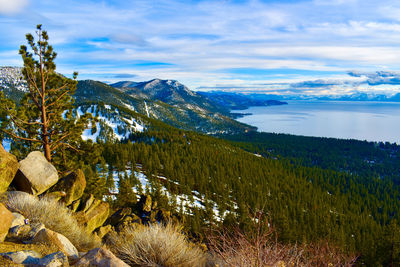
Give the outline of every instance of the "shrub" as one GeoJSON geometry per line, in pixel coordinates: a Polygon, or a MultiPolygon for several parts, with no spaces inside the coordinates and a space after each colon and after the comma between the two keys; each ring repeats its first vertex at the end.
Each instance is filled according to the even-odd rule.
{"type": "Polygon", "coordinates": [[[93,235],[86,232],[85,228],[78,224],[71,211],[62,204],[53,199],[46,198],[38,199],[37,197],[21,192],[8,192],[3,198],[2,200],[9,209],[20,213],[32,222],[38,222],[43,223],[45,227],[61,234],[68,238],[76,247],[79,251],[91,249],[100,245],[100,240],[93,235]]]}
{"type": "Polygon", "coordinates": [[[119,233],[112,233],[108,235],[107,245],[117,256],[131,266],[148,266],[185,267],[206,266],[206,257],[204,252],[194,244],[188,241],[184,234],[181,233],[181,227],[170,224],[164,225],[154,224],[149,226],[128,227],[119,233]]]}
{"type": "Polygon", "coordinates": [[[208,237],[208,243],[210,252],[221,266],[228,266],[243,267],[252,266],[256,267],[267,266],[300,266],[304,267],[323,266],[351,266],[355,263],[356,257],[347,255],[343,253],[337,248],[328,244],[328,242],[321,242],[314,244],[305,244],[301,245],[293,244],[281,244],[274,238],[273,231],[263,233],[258,231],[256,235],[245,235],[239,230],[232,230],[224,231],[211,234],[208,237]]]}

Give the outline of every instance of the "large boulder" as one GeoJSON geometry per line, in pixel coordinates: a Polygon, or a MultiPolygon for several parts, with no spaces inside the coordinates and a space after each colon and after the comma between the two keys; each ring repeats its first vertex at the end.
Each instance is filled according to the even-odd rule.
{"type": "Polygon", "coordinates": [[[84,210],[75,213],[75,217],[79,224],[83,225],[86,229],[88,233],[92,232],[97,228],[103,225],[109,215],[109,204],[95,199],[91,196],[89,200],[86,202],[84,210]],[[88,201],[90,200],[91,205],[88,208],[88,201]]]}
{"type": "Polygon", "coordinates": [[[77,262],[74,266],[86,267],[87,266],[109,267],[126,267],[130,265],[128,265],[118,258],[110,251],[103,247],[101,248],[96,248],[91,250],[77,262]]]}
{"type": "Polygon", "coordinates": [[[33,243],[44,243],[51,244],[57,247],[69,257],[78,258],[79,254],[77,250],[73,244],[64,236],[51,230],[47,229],[42,229],[33,237],[32,242],[33,243]]]}
{"type": "Polygon", "coordinates": [[[89,209],[85,214],[85,225],[88,232],[92,232],[97,228],[103,225],[104,221],[105,222],[109,215],[109,204],[104,202],[102,202],[94,208],[89,208],[89,209]]]}
{"type": "Polygon", "coordinates": [[[57,171],[53,165],[47,161],[43,154],[39,151],[33,151],[23,160],[19,162],[20,166],[12,183],[13,186],[18,190],[26,192],[32,194],[38,195],[44,192],[52,186],[58,181],[59,177],[57,171]]]}
{"type": "Polygon", "coordinates": [[[12,181],[19,167],[19,164],[15,156],[7,152],[6,151],[0,143],[0,193],[1,193],[5,192],[12,181]]]}
{"type": "Polygon", "coordinates": [[[82,170],[79,169],[70,173],[66,176],[60,179],[50,190],[52,192],[60,191],[66,193],[66,196],[64,197],[64,201],[66,205],[69,205],[76,200],[80,199],[82,197],[84,190],[86,186],[86,180],[84,174],[82,170]]]}
{"type": "Polygon", "coordinates": [[[14,218],[13,214],[2,204],[0,204],[0,242],[3,242],[8,233],[9,230],[12,222],[14,218]]]}

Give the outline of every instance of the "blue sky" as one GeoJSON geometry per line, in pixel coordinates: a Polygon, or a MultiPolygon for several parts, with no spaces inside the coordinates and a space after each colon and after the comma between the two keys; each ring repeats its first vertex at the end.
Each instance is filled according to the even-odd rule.
{"type": "Polygon", "coordinates": [[[225,1],[184,1],[162,0],[124,1],[114,0],[102,1],[0,0],[0,65],[22,66],[18,51],[19,46],[25,43],[25,34],[34,31],[35,25],[40,23],[49,32],[50,42],[58,53],[57,64],[58,71],[66,75],[76,71],[80,72],[79,79],[93,79],[110,82],[125,80],[141,81],[157,78],[178,80],[194,90],[205,90],[216,89],[281,93],[295,87],[297,92],[308,94],[346,94],[358,91],[379,94],[393,94],[400,91],[400,1],[338,0],[282,1],[255,0],[225,1]]]}

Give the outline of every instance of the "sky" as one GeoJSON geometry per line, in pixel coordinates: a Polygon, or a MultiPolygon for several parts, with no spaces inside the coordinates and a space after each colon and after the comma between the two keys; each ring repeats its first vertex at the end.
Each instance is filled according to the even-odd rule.
{"type": "Polygon", "coordinates": [[[25,33],[34,33],[37,24],[42,24],[50,37],[50,41],[58,55],[56,62],[58,72],[69,76],[75,71],[79,72],[78,79],[92,79],[107,82],[114,82],[123,80],[143,81],[155,78],[177,80],[193,90],[216,90],[286,94],[338,95],[359,92],[391,95],[400,92],[400,1],[340,0],[250,0],[222,1],[180,0],[106,0],[102,1],[70,0],[0,0],[0,66],[22,66],[22,61],[18,53],[19,46],[26,43],[25,33]]]}

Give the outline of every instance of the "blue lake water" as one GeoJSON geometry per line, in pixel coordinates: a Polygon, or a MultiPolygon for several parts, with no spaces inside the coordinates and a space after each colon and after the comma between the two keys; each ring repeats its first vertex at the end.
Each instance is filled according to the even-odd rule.
{"type": "Polygon", "coordinates": [[[241,122],[258,127],[258,131],[293,134],[298,135],[325,137],[332,137],[346,139],[353,139],[373,141],[385,141],[400,144],[400,103],[389,102],[361,102],[339,101],[287,101],[289,105],[262,107],[250,107],[249,109],[235,112],[248,113],[253,113],[238,119],[241,122]]]}

